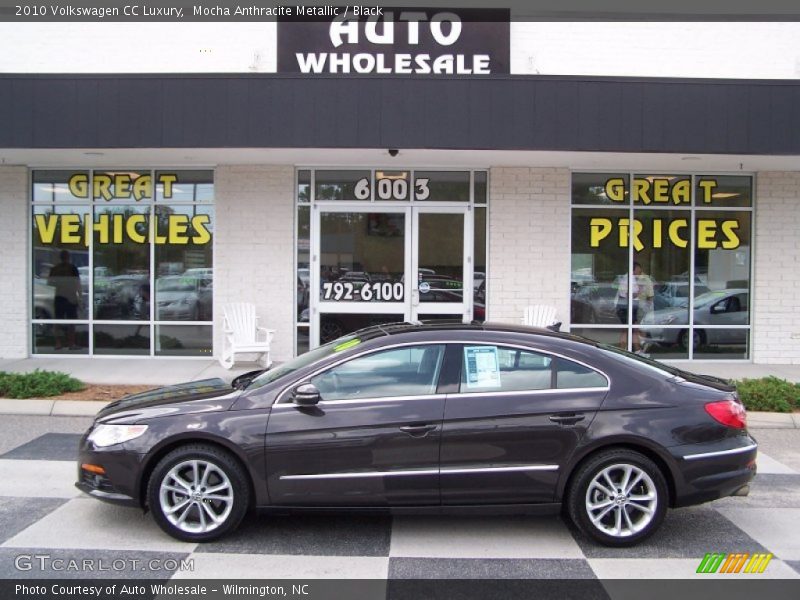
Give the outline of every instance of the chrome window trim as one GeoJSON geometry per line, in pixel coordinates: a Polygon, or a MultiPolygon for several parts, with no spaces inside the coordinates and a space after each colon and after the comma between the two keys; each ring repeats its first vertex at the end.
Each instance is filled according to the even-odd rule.
{"type": "Polygon", "coordinates": [[[456,399],[473,397],[494,396],[509,396],[539,394],[545,395],[554,393],[583,391],[584,392],[608,392],[611,388],[607,386],[605,387],[569,388],[551,388],[536,390],[522,390],[494,391],[488,390],[477,392],[460,392],[446,395],[448,400],[452,398],[456,399]]]}
{"type": "MultiPolygon", "coordinates": [[[[312,378],[325,371],[336,367],[350,360],[358,358],[371,353],[409,346],[432,345],[447,345],[451,344],[501,346],[539,353],[573,362],[589,369],[603,376],[609,384],[605,387],[585,388],[549,388],[538,390],[528,390],[499,392],[459,392],[451,394],[433,394],[433,396],[451,397],[470,396],[476,396],[480,394],[533,394],[563,392],[607,391],[610,389],[611,379],[606,373],[584,362],[559,353],[526,346],[516,343],[475,341],[469,340],[449,340],[436,340],[405,342],[369,349],[342,359],[315,371],[300,380],[286,386],[278,395],[273,405],[294,404],[285,397],[293,387],[309,382],[312,378]]],[[[389,399],[416,399],[420,396],[395,396],[391,397],[363,398],[357,402],[373,401],[377,402],[389,399]]],[[[351,402],[351,400],[332,400],[330,401],[320,401],[331,403],[351,402]]],[[[432,395],[425,395],[426,399],[432,395]]]]}
{"type": "Polygon", "coordinates": [[[505,472],[550,471],[559,471],[559,465],[542,464],[544,465],[526,465],[495,467],[459,467],[432,469],[356,472],[352,472],[286,475],[280,476],[280,480],[303,480],[326,479],[369,478],[375,477],[400,476],[455,474],[461,474],[505,472]]]}
{"type": "Polygon", "coordinates": [[[726,450],[717,451],[685,455],[683,457],[684,460],[693,460],[738,454],[747,452],[758,448],[758,443],[753,443],[749,445],[726,450]]]}
{"type": "MultiPolygon", "coordinates": [[[[358,399],[336,400],[322,400],[316,404],[332,406],[355,404],[360,404],[378,402],[403,401],[412,401],[431,400],[444,399],[445,394],[426,394],[428,395],[390,396],[358,399]]],[[[282,406],[295,408],[296,406],[292,401],[279,404],[275,404],[276,408],[282,406]]]]}

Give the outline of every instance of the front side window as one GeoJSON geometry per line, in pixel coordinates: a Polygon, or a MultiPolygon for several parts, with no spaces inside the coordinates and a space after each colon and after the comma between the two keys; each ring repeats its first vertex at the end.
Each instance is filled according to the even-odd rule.
{"type": "Polygon", "coordinates": [[[382,398],[400,396],[412,396],[429,395],[435,393],[444,354],[445,345],[422,345],[390,349],[355,358],[317,375],[310,380],[317,388],[323,401],[382,398]]]}

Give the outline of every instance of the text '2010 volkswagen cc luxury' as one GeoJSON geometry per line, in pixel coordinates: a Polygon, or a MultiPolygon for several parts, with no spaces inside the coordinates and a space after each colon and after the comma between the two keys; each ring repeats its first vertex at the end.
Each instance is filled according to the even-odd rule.
{"type": "Polygon", "coordinates": [[[280,513],[320,510],[408,513],[480,512],[541,514],[562,509],[583,532],[604,545],[621,546],[637,543],[657,530],[668,509],[747,493],[755,471],[757,444],[746,431],[745,412],[733,387],[718,379],[695,375],[577,337],[533,328],[485,324],[395,324],[368,328],[320,347],[274,369],[240,376],[230,386],[218,378],[165,388],[122,399],[102,409],[81,442],[77,488],[101,500],[148,508],[162,530],[183,541],[210,541],[236,529],[249,508],[280,513]]]}

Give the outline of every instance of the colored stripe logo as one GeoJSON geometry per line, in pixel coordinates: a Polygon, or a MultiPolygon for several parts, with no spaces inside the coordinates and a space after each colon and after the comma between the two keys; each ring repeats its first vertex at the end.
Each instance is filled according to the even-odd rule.
{"type": "Polygon", "coordinates": [[[773,557],[773,553],[732,553],[728,554],[724,553],[706,553],[696,571],[703,574],[716,573],[734,574],[743,573],[751,574],[764,572],[773,557]]]}

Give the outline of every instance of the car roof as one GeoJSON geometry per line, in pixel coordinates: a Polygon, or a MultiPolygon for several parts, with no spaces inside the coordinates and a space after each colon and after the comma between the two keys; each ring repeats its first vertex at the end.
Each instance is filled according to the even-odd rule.
{"type": "Polygon", "coordinates": [[[526,335],[533,334],[558,339],[584,343],[591,345],[597,345],[596,343],[585,338],[562,332],[558,332],[543,328],[503,323],[487,322],[480,322],[464,323],[456,321],[434,320],[435,321],[400,322],[375,325],[354,332],[350,335],[361,337],[374,337],[423,332],[448,331],[473,332],[480,331],[526,335]]]}

